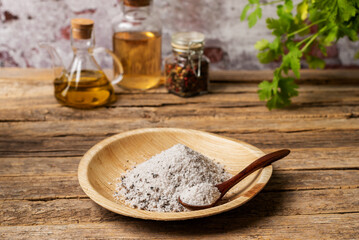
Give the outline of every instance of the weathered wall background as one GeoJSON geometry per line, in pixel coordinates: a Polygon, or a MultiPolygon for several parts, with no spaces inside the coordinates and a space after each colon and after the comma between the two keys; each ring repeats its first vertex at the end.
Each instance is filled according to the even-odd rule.
{"type": "MultiPolygon", "coordinates": [[[[95,20],[97,46],[104,46],[111,49],[111,21],[117,16],[121,14],[120,3],[116,0],[28,0],[24,1],[16,0],[0,0],[0,67],[50,67],[49,55],[38,47],[38,42],[44,41],[53,43],[67,63],[70,61],[72,53],[69,42],[70,19],[74,17],[88,17],[95,20]]],[[[195,30],[203,32],[207,37],[207,52],[216,62],[215,67],[225,69],[259,69],[275,67],[275,65],[261,65],[256,58],[256,51],[253,46],[257,40],[264,38],[271,38],[271,34],[266,28],[263,19],[253,29],[248,29],[246,22],[240,22],[239,17],[242,9],[247,1],[231,0],[222,1],[216,0],[155,0],[154,11],[163,21],[163,56],[170,54],[170,36],[173,32],[188,30],[195,30]]],[[[359,42],[353,43],[346,39],[342,39],[334,46],[329,49],[329,54],[326,60],[329,67],[348,67],[359,66],[359,60],[354,60],[354,53],[359,50],[359,42]]],[[[263,9],[263,17],[274,16],[276,11],[273,7],[269,6],[263,9]]],[[[102,63],[111,62],[105,59],[102,63]]]]}

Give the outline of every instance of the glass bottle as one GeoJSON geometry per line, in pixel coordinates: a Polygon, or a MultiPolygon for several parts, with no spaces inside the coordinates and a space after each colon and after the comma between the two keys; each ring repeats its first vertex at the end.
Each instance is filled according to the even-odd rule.
{"type": "Polygon", "coordinates": [[[113,51],[123,64],[124,72],[124,79],[118,84],[125,89],[134,89],[145,90],[156,86],[160,83],[161,71],[161,43],[162,29],[160,20],[155,16],[151,14],[151,6],[152,0],[123,0],[123,16],[113,23],[113,51]]]}
{"type": "Polygon", "coordinates": [[[76,108],[92,108],[107,105],[116,101],[116,96],[112,84],[115,84],[121,81],[123,72],[121,64],[114,54],[109,50],[102,48],[94,48],[95,42],[93,27],[94,23],[91,19],[71,19],[71,45],[74,52],[73,58],[67,70],[57,71],[56,70],[61,68],[62,62],[57,53],[56,50],[49,46],[45,46],[49,50],[54,62],[55,77],[55,97],[61,104],[76,108]],[[93,55],[94,52],[101,52],[105,51],[113,57],[116,67],[120,69],[119,74],[116,74],[114,79],[111,83],[96,61],[93,55]]]}
{"type": "Polygon", "coordinates": [[[207,57],[203,55],[203,52],[205,36],[201,33],[197,32],[180,32],[173,35],[171,43],[172,47],[173,55],[165,59],[166,88],[172,93],[182,97],[189,97],[209,92],[208,91],[209,77],[209,61],[207,57]]]}

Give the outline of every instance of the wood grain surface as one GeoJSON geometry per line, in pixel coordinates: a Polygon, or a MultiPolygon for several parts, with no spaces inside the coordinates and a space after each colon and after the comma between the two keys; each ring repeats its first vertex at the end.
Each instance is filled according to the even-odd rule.
{"type": "Polygon", "coordinates": [[[246,71],[212,72],[211,94],[185,99],[167,93],[163,87],[145,92],[128,93],[116,87],[118,101],[110,107],[87,111],[63,107],[56,102],[53,96],[52,72],[48,70],[34,69],[0,68],[0,239],[189,239],[358,239],[359,232],[359,70],[345,70],[303,71],[300,83],[300,95],[294,99],[291,107],[281,110],[268,111],[256,95],[258,81],[271,78],[271,71],[246,71]],[[87,197],[80,187],[77,178],[77,168],[82,155],[100,141],[117,133],[146,127],[169,127],[188,128],[205,131],[247,142],[266,152],[288,147],[292,152],[285,160],[273,164],[273,175],[264,189],[255,197],[243,206],[218,215],[200,219],[170,222],[158,222],[136,219],[115,214],[99,206],[87,197]]]}

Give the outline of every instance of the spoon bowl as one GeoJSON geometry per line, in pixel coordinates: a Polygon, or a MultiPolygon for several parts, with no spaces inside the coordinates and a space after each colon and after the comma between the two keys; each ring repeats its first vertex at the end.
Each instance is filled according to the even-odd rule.
{"type": "Polygon", "coordinates": [[[209,208],[215,206],[229,190],[239,182],[245,178],[252,173],[258,170],[271,164],[272,163],[285,157],[291,152],[287,149],[281,149],[283,150],[276,151],[265,155],[259,158],[249,165],[236,175],[224,182],[216,185],[215,186],[221,194],[216,201],[211,204],[205,205],[192,205],[182,201],[180,197],[178,199],[179,203],[188,209],[193,210],[199,210],[209,208]]]}

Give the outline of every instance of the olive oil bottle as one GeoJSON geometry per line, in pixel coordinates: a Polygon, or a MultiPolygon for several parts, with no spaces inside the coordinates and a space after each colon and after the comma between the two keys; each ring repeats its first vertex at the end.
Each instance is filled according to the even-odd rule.
{"type": "Polygon", "coordinates": [[[122,75],[123,73],[122,66],[115,54],[108,50],[103,48],[94,48],[94,39],[93,28],[94,22],[89,19],[72,19],[71,24],[71,45],[74,52],[74,56],[70,65],[67,71],[65,70],[57,53],[51,46],[45,46],[49,50],[54,63],[55,77],[54,86],[55,84],[55,96],[58,102],[66,106],[85,109],[93,108],[107,105],[116,101],[116,95],[112,84],[115,84],[122,80],[122,75]],[[113,57],[117,72],[114,79],[110,81],[96,61],[93,55],[93,53],[97,51],[104,51],[113,57]],[[55,70],[60,69],[59,72],[55,70]]]}
{"type": "Polygon", "coordinates": [[[158,86],[160,84],[161,76],[161,52],[162,28],[160,20],[153,14],[151,14],[151,6],[152,0],[122,0],[123,14],[119,20],[113,22],[113,50],[122,63],[124,70],[124,79],[118,84],[123,88],[132,90],[130,89],[144,90],[158,86]]]}

